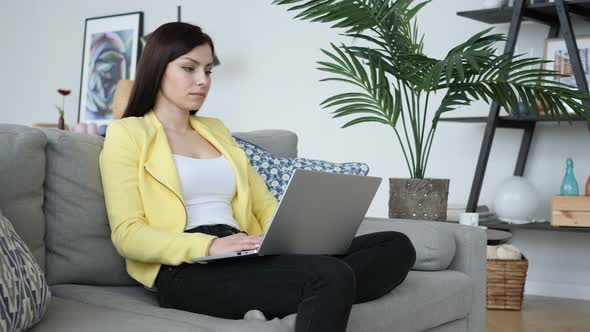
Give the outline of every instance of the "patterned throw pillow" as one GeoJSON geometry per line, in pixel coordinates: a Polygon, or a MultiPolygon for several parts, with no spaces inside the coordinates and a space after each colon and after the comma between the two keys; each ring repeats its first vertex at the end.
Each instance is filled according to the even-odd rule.
{"type": "Polygon", "coordinates": [[[10,222],[0,211],[0,331],[24,331],[40,321],[46,309],[50,296],[50,292],[44,275],[31,252],[23,241],[18,235],[10,222]]]}
{"type": "Polygon", "coordinates": [[[291,158],[275,157],[262,148],[254,144],[234,136],[234,138],[238,144],[245,152],[252,166],[261,176],[264,180],[270,192],[280,201],[291,177],[295,169],[310,170],[355,175],[367,175],[369,168],[367,164],[358,162],[336,163],[319,160],[315,160],[302,158],[291,158]]]}

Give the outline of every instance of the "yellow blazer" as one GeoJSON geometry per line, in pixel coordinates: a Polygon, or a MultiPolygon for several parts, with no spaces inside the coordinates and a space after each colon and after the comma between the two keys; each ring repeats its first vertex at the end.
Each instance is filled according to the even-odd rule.
{"type": "MultiPolygon", "coordinates": [[[[152,287],[161,265],[179,265],[183,263],[192,263],[191,258],[206,256],[210,244],[216,237],[200,233],[184,233],[187,217],[182,193],[174,160],[164,129],[154,113],[150,112],[143,117],[132,117],[114,121],[109,125],[99,161],[112,241],[119,254],[125,258],[127,271],[131,277],[148,287],[152,287]]],[[[236,176],[237,191],[231,202],[233,216],[243,230],[252,235],[261,235],[267,229],[278,203],[266,186],[264,181],[251,166],[246,155],[232,137],[230,132],[219,119],[205,117],[191,116],[190,121],[192,128],[219,150],[230,163],[236,176]]]]}

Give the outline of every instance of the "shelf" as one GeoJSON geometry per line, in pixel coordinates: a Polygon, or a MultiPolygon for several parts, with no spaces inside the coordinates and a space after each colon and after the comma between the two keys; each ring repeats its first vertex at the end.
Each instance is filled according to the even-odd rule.
{"type": "MultiPolygon", "coordinates": [[[[485,23],[491,24],[510,23],[512,16],[512,7],[475,10],[457,12],[457,15],[485,23]]],[[[524,11],[524,20],[534,21],[550,25],[559,25],[556,7],[554,3],[541,3],[527,6],[524,11]]],[[[590,0],[572,0],[567,2],[570,13],[574,14],[589,22],[590,20],[590,0]]]]}
{"type": "Polygon", "coordinates": [[[479,225],[488,227],[488,229],[507,230],[521,229],[530,230],[553,231],[576,232],[590,232],[590,227],[557,227],[553,226],[548,222],[542,223],[520,224],[510,224],[499,221],[494,221],[490,222],[483,222],[479,223],[479,225]]]}
{"type": "MultiPolygon", "coordinates": [[[[557,227],[553,226],[548,222],[541,223],[521,224],[510,224],[497,220],[498,221],[480,222],[479,221],[479,225],[487,227],[489,229],[501,230],[505,230],[509,231],[515,229],[537,230],[546,231],[552,231],[575,232],[590,232],[590,227],[557,227]]],[[[371,217],[367,216],[364,220],[372,220],[388,222],[393,220],[388,218],[371,217]]],[[[458,224],[458,221],[447,221],[450,223],[458,224]]]]}
{"type": "MultiPolygon", "coordinates": [[[[498,127],[513,128],[523,128],[532,123],[539,122],[561,122],[568,123],[568,119],[563,116],[556,117],[548,116],[530,116],[502,116],[498,117],[498,127]]],[[[442,122],[477,123],[486,123],[489,117],[485,116],[486,117],[454,117],[440,118],[441,123],[442,122]]],[[[569,120],[575,122],[584,121],[586,120],[575,114],[571,114],[569,120]]]]}
{"type": "MultiPolygon", "coordinates": [[[[572,54],[577,54],[578,50],[575,40],[576,35],[572,25],[573,18],[590,21],[590,0],[579,0],[548,2],[532,4],[527,0],[515,0],[513,7],[487,9],[457,12],[457,15],[489,24],[509,23],[504,54],[514,54],[523,19],[550,25],[547,38],[556,38],[561,34],[572,54]]],[[[590,131],[590,117],[571,114],[548,116],[530,115],[514,116],[508,108],[501,112],[501,106],[493,102],[488,115],[477,117],[447,117],[439,119],[444,122],[471,123],[483,123],[485,128],[476,168],[466,208],[467,211],[475,211],[477,206],[495,135],[496,127],[507,128],[524,129],[516,163],[513,174],[517,176],[523,176],[531,144],[537,123],[556,123],[560,126],[562,121],[568,125],[573,122],[584,121],[590,131]]],[[[576,227],[555,227],[547,223],[538,223],[522,225],[509,224],[498,221],[491,221],[486,223],[479,223],[493,229],[501,230],[522,229],[576,232],[590,232],[590,228],[576,227]]],[[[588,91],[581,61],[578,57],[572,57],[572,67],[581,91],[588,91]]]]}

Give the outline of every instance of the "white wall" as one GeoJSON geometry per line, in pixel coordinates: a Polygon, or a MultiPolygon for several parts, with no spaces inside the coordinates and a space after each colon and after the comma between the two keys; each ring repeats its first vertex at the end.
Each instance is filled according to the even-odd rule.
{"type": "MultiPolygon", "coordinates": [[[[364,161],[370,165],[372,175],[383,177],[384,181],[369,211],[369,215],[387,217],[388,178],[408,176],[402,154],[391,130],[382,125],[368,124],[340,130],[344,121],[334,119],[317,105],[325,98],[349,87],[317,82],[324,76],[315,69],[315,62],[323,58],[319,49],[329,47],[329,42],[343,41],[336,31],[323,24],[297,21],[282,7],[272,6],[270,0],[163,1],[107,0],[93,2],[66,0],[42,1],[38,0],[20,1],[0,0],[0,35],[2,39],[0,93],[3,104],[0,113],[0,122],[26,124],[56,121],[57,115],[54,105],[60,102],[56,89],[67,88],[74,90],[66,105],[66,123],[76,124],[84,23],[85,18],[136,11],[144,11],[144,30],[149,33],[162,23],[176,20],[176,5],[183,5],[183,21],[201,25],[214,39],[222,65],[214,70],[214,85],[203,111],[204,115],[220,117],[234,132],[265,128],[285,128],[299,133],[301,156],[337,161],[364,161]]],[[[522,248],[530,259],[527,293],[590,299],[590,262],[586,254],[590,246],[590,233],[519,231],[514,234],[514,244],[522,248]]],[[[537,186],[544,202],[541,217],[549,218],[549,196],[558,192],[564,169],[565,157],[572,156],[575,161],[577,177],[581,188],[590,172],[590,148],[587,128],[581,124],[557,128],[552,124],[540,124],[536,130],[525,175],[537,186]]],[[[444,123],[439,126],[432,152],[427,177],[451,178],[450,203],[467,202],[484,128],[483,124],[458,124],[444,123]]],[[[455,16],[456,11],[479,8],[481,1],[459,0],[435,0],[422,11],[420,18],[421,31],[425,34],[426,54],[442,58],[448,49],[488,26],[455,16]]],[[[496,186],[506,177],[512,174],[522,134],[517,130],[498,129],[479,202],[491,205],[496,186]]],[[[529,23],[523,25],[518,50],[523,53],[531,50],[534,56],[542,56],[547,27],[529,23]]],[[[485,115],[489,109],[485,104],[479,103],[452,115],[485,115]]],[[[585,34],[590,30],[588,25],[577,27],[585,34]]],[[[494,31],[507,32],[505,24],[494,31]]]]}

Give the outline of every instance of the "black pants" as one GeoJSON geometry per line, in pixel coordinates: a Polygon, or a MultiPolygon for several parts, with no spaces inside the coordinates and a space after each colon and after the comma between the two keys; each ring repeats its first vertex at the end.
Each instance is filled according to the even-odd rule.
{"type": "Polygon", "coordinates": [[[205,264],[183,264],[179,266],[162,265],[157,281],[159,306],[230,319],[241,319],[247,311],[254,309],[262,311],[268,319],[282,317],[297,312],[295,331],[345,331],[352,304],[370,301],[383,296],[402,283],[415,261],[415,249],[406,235],[394,231],[368,234],[355,238],[347,253],[343,255],[280,255],[243,257],[212,262],[205,264]]]}

